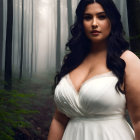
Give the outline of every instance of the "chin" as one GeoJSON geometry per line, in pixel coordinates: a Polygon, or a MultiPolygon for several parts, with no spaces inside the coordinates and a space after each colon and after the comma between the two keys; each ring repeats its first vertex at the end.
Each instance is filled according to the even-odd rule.
{"type": "Polygon", "coordinates": [[[92,43],[100,43],[107,40],[107,38],[93,38],[95,39],[91,38],[90,39],[92,43]]]}
{"type": "Polygon", "coordinates": [[[95,40],[91,39],[91,42],[94,43],[99,43],[106,40],[103,39],[93,39],[95,40]]]}

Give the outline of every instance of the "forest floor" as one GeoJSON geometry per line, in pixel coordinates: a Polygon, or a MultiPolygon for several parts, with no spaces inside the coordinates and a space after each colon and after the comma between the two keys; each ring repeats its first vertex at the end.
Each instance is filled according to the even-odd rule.
{"type": "Polygon", "coordinates": [[[29,117],[30,116],[25,117],[32,125],[32,127],[30,128],[23,129],[16,131],[16,133],[15,140],[47,140],[49,129],[54,112],[55,108],[53,97],[52,93],[51,95],[51,90],[52,82],[44,81],[40,82],[40,81],[35,82],[31,82],[27,81],[27,82],[24,81],[20,84],[14,84],[16,85],[14,88],[19,91],[23,93],[27,93],[28,94],[33,93],[35,94],[35,98],[32,99],[32,109],[35,110],[39,111],[39,113],[34,114],[29,117]]]}

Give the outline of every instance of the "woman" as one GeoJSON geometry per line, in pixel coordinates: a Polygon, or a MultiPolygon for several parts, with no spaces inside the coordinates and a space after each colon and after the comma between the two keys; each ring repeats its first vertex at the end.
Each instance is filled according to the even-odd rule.
{"type": "Polygon", "coordinates": [[[81,0],[76,10],[76,21],[71,30],[72,37],[67,44],[71,52],[65,56],[61,70],[56,76],[56,85],[54,97],[56,105],[56,110],[49,130],[48,140],[135,140],[140,140],[140,77],[139,73],[140,69],[140,60],[135,54],[128,50],[129,44],[123,39],[123,29],[120,15],[112,0],[96,0],[96,2],[92,0],[81,0]],[[126,108],[128,109],[134,130],[130,126],[127,122],[124,116],[126,108]]]}

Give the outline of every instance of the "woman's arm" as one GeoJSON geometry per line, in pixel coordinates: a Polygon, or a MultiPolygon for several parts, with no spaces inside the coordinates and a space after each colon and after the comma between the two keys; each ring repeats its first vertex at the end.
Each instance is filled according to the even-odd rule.
{"type": "Polygon", "coordinates": [[[125,73],[124,82],[126,98],[128,111],[130,116],[135,133],[135,140],[140,140],[140,60],[135,54],[130,51],[125,51],[121,57],[126,63],[125,73]]]}
{"type": "Polygon", "coordinates": [[[48,136],[48,140],[62,140],[62,137],[66,126],[69,120],[69,118],[65,115],[59,111],[58,110],[57,108],[56,110],[53,117],[50,128],[48,136]]]}

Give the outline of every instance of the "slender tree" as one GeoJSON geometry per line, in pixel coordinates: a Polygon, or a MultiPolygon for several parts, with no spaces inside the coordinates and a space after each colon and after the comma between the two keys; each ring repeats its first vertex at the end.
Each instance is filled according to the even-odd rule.
{"type": "Polygon", "coordinates": [[[39,14],[36,12],[36,9],[38,5],[38,1],[34,1],[34,10],[35,8],[34,13],[34,28],[35,26],[34,31],[34,58],[33,56],[34,60],[33,62],[34,66],[33,64],[34,68],[33,66],[34,72],[36,72],[37,66],[37,50],[38,36],[38,19],[37,21],[38,17],[37,15],[39,14]]]}
{"type": "Polygon", "coordinates": [[[13,19],[13,0],[8,0],[7,3],[7,23],[6,38],[6,44],[5,59],[5,72],[4,77],[5,75],[5,80],[7,84],[5,84],[4,88],[7,90],[11,90],[12,86],[12,35],[13,19]]]}
{"type": "Polygon", "coordinates": [[[140,42],[140,20],[138,12],[139,14],[140,12],[140,1],[138,0],[127,0],[128,14],[129,27],[130,37],[130,41],[132,48],[131,46],[132,51],[139,52],[140,54],[140,44],[139,46],[140,42]]]}
{"type": "Polygon", "coordinates": [[[34,0],[32,0],[32,22],[31,20],[32,24],[31,23],[32,29],[31,30],[32,34],[31,39],[32,39],[32,43],[31,46],[32,44],[31,49],[31,72],[30,76],[32,77],[33,69],[33,47],[34,41],[33,43],[34,33],[33,31],[34,27],[33,29],[34,25],[33,23],[34,19],[34,0]]]}
{"type": "Polygon", "coordinates": [[[60,10],[60,0],[57,0],[57,34],[56,49],[56,70],[57,72],[60,68],[61,62],[59,61],[61,61],[60,59],[61,55],[60,57],[61,51],[61,23],[60,19],[61,15],[60,10]]]}
{"type": "Polygon", "coordinates": [[[2,57],[3,43],[3,0],[0,0],[0,76],[2,72],[2,57]]]}
{"type": "MultiPolygon", "coordinates": [[[[67,0],[67,4],[68,16],[68,30],[72,24],[72,7],[71,0],[67,0]]],[[[68,36],[69,39],[71,35],[70,34],[70,30],[67,31],[69,31],[68,36]]]]}
{"type": "Polygon", "coordinates": [[[24,27],[24,0],[22,0],[22,16],[21,21],[22,19],[21,24],[21,50],[20,54],[21,52],[20,57],[20,67],[19,80],[21,80],[22,76],[23,62],[23,41],[24,27]]]}

